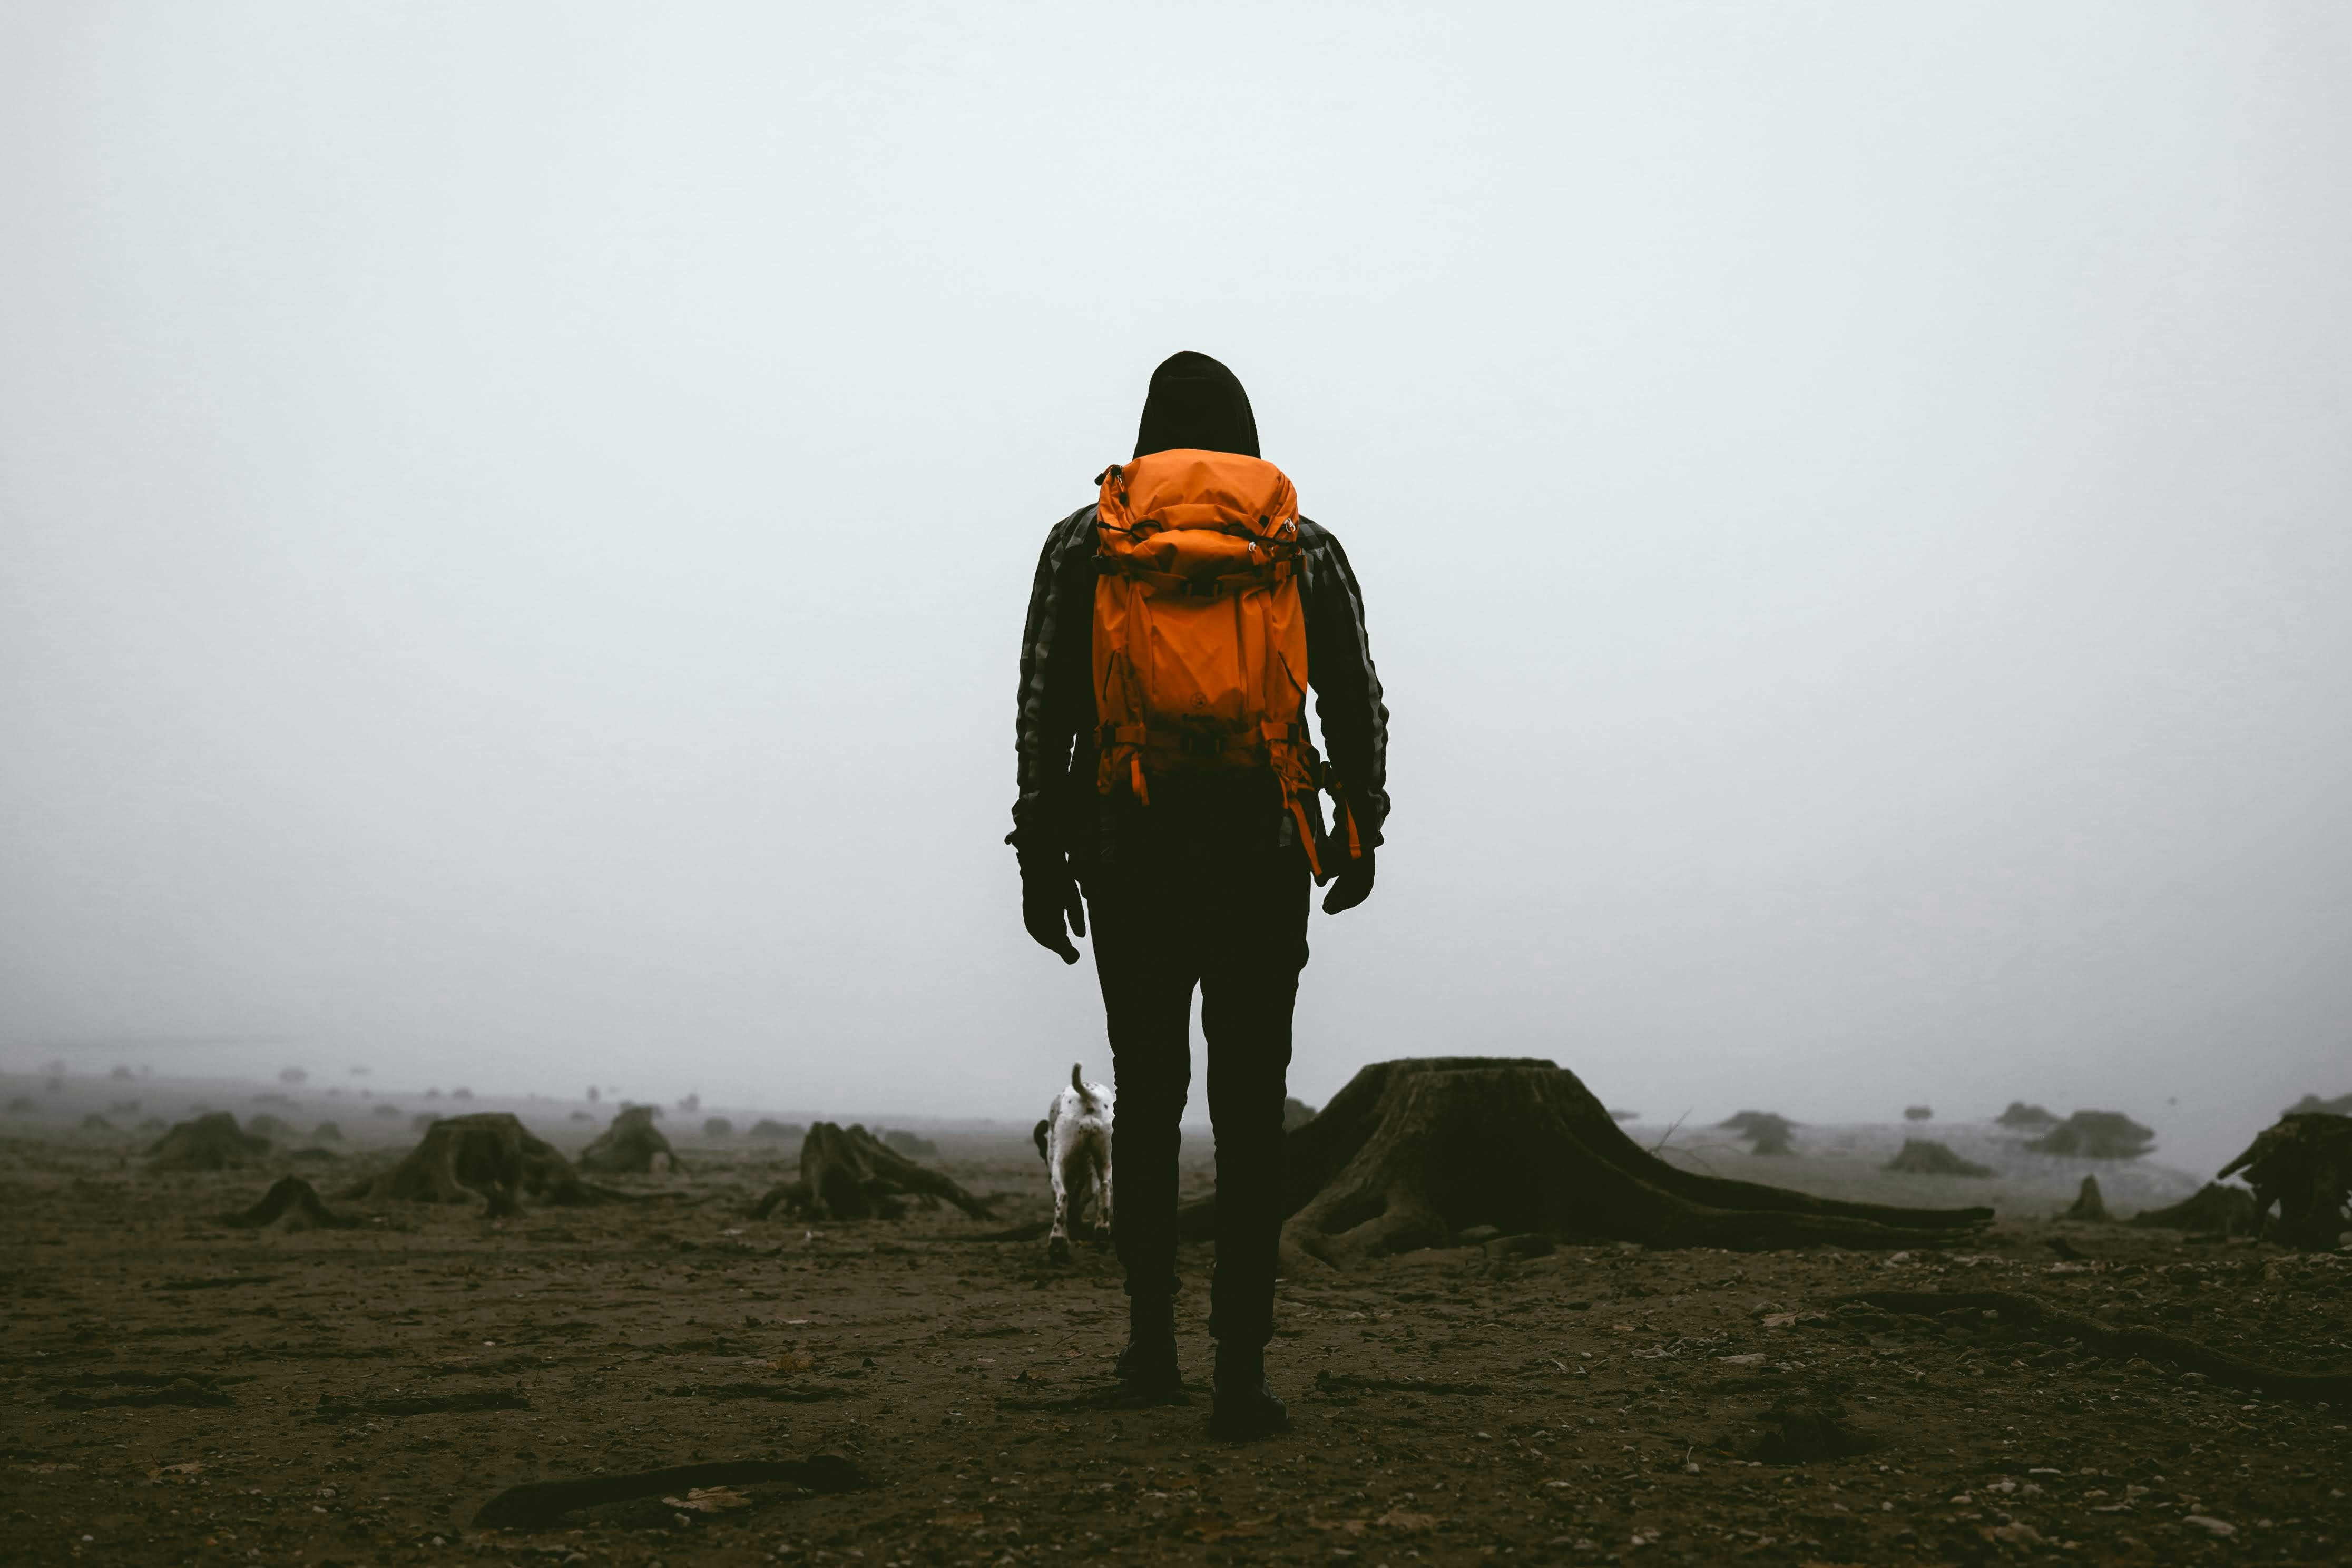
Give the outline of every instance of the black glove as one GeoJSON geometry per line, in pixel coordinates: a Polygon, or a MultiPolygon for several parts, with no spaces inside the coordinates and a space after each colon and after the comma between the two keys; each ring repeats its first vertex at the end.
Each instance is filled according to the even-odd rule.
{"type": "Polygon", "coordinates": [[[1083,938],[1087,930],[1084,906],[1076,882],[1070,874],[1066,855],[1057,851],[1032,850],[1018,857],[1022,884],[1023,920],[1027,931],[1039,945],[1060,955],[1066,963],[1075,964],[1080,956],[1065,931],[1066,920],[1069,931],[1083,938]]]}
{"type": "Polygon", "coordinates": [[[1358,858],[1346,861],[1335,875],[1322,907],[1327,914],[1340,914],[1363,903],[1372,893],[1376,876],[1375,851],[1371,847],[1365,847],[1358,858]]]}

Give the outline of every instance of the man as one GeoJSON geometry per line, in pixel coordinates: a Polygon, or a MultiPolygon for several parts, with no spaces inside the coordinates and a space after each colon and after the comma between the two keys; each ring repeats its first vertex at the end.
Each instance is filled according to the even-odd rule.
{"type": "Polygon", "coordinates": [[[1210,1329],[1217,1342],[1211,1433],[1241,1439],[1286,1428],[1286,1410],[1265,1376],[1282,1215],[1282,1127],[1297,977],[1307,961],[1309,879],[1332,881],[1323,909],[1337,915],[1369,897],[1389,801],[1384,788],[1387,711],[1370,653],[1360,589],[1336,538],[1300,516],[1287,477],[1261,459],[1252,405],[1235,376],[1213,358],[1184,352],[1152,374],[1132,461],[1105,470],[1100,498],[1052,529],[1035,576],[1022,658],[1014,831],[1027,931],[1070,964],[1090,919],[1118,1089],[1115,1238],[1130,1302],[1130,1335],[1117,1373],[1139,1397],[1180,1397],[1174,1325],[1177,1157],[1189,1080],[1191,995],[1200,987],[1216,1163],[1216,1249],[1210,1329]],[[1304,721],[1302,683],[1312,688],[1328,763],[1317,759],[1304,721]],[[1318,786],[1333,795],[1335,821],[1327,831],[1318,786]]]}

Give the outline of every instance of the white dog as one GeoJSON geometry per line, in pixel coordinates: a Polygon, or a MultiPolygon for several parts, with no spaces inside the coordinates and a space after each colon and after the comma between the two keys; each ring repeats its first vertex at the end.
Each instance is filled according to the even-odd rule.
{"type": "Polygon", "coordinates": [[[1108,1234],[1112,1221],[1111,1135],[1113,1116],[1112,1095],[1104,1086],[1083,1080],[1080,1063],[1073,1063],[1070,1086],[1056,1094],[1045,1119],[1036,1123],[1033,1138],[1048,1168],[1055,1203],[1048,1245],[1049,1261],[1066,1262],[1071,1255],[1068,1225],[1074,1211],[1082,1215],[1090,1197],[1097,1210],[1096,1224],[1108,1234]]]}

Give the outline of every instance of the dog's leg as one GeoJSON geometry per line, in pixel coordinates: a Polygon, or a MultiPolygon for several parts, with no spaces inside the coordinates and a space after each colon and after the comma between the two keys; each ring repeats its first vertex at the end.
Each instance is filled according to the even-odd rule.
{"type": "Polygon", "coordinates": [[[1106,1137],[1098,1143],[1099,1156],[1094,1167],[1097,1210],[1104,1241],[1108,1245],[1113,1239],[1112,1187],[1108,1141],[1106,1137]]]}
{"type": "Polygon", "coordinates": [[[1058,1264],[1069,1262],[1071,1251],[1067,1229],[1069,1207],[1068,1191],[1063,1170],[1059,1164],[1052,1166],[1052,1183],[1055,1201],[1053,1219],[1048,1239],[1047,1254],[1049,1262],[1058,1264]]]}

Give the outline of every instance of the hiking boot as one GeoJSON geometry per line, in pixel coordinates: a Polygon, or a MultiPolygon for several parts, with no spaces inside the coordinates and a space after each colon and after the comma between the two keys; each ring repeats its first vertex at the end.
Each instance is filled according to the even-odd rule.
{"type": "Polygon", "coordinates": [[[1276,1396],[1265,1374],[1263,1347],[1219,1346],[1216,1356],[1213,1406],[1209,1425],[1210,1436],[1220,1439],[1244,1441],[1289,1430],[1286,1405],[1276,1396]]]}
{"type": "Polygon", "coordinates": [[[1129,1342],[1117,1360],[1114,1375],[1134,1394],[1153,1396],[1180,1394],[1182,1381],[1178,1364],[1172,1299],[1129,1297],[1130,1333],[1129,1342]]]}

